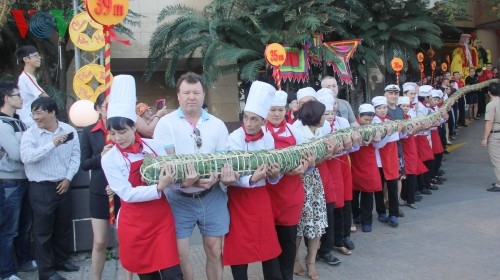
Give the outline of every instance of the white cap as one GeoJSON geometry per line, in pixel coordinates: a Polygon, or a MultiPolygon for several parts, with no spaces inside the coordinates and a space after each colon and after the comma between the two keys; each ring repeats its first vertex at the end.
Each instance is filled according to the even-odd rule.
{"type": "Polygon", "coordinates": [[[332,92],[330,89],[326,88],[322,88],[316,93],[316,97],[318,101],[325,105],[327,112],[329,109],[329,111],[333,110],[334,102],[335,104],[335,99],[332,94],[332,92]]]}
{"type": "Polygon", "coordinates": [[[384,90],[385,91],[398,91],[399,93],[400,89],[399,86],[394,84],[389,84],[391,85],[387,85],[384,90]]]}
{"type": "Polygon", "coordinates": [[[427,97],[431,95],[431,92],[433,88],[431,87],[433,86],[427,85],[422,85],[424,86],[420,86],[418,96],[423,97],[427,97]]]}
{"type": "Polygon", "coordinates": [[[316,98],[316,91],[311,87],[305,87],[307,88],[302,88],[298,90],[297,95],[297,100],[301,101],[299,100],[303,98],[304,97],[306,97],[310,96],[316,98]]]}
{"type": "Polygon", "coordinates": [[[108,102],[107,117],[108,119],[114,117],[124,117],[136,122],[137,118],[136,111],[136,90],[135,79],[130,75],[118,75],[113,78],[113,82],[112,84],[108,102]]]}
{"type": "Polygon", "coordinates": [[[444,93],[442,91],[438,89],[435,89],[431,91],[431,97],[436,98],[443,98],[444,93]]]}
{"type": "Polygon", "coordinates": [[[372,99],[372,103],[373,107],[376,107],[382,105],[387,105],[387,98],[383,96],[377,96],[372,99]]]}
{"type": "Polygon", "coordinates": [[[272,100],[271,106],[278,106],[282,107],[287,105],[287,101],[288,95],[286,92],[279,90],[280,91],[276,91],[276,92],[274,95],[273,102],[272,100]]]}
{"type": "Polygon", "coordinates": [[[266,119],[272,103],[273,101],[276,90],[272,85],[259,81],[254,81],[251,86],[246,103],[244,110],[245,111],[254,113],[260,116],[265,119],[266,119]]]}
{"type": "Polygon", "coordinates": [[[407,96],[400,96],[398,99],[397,105],[401,105],[403,104],[410,105],[410,98],[407,96]]]}
{"type": "Polygon", "coordinates": [[[403,84],[403,92],[406,92],[410,90],[415,90],[417,86],[417,84],[412,82],[407,82],[403,84]]]}
{"type": "Polygon", "coordinates": [[[370,113],[375,113],[375,107],[370,104],[361,104],[358,109],[359,114],[363,113],[372,112],[370,113]]]}

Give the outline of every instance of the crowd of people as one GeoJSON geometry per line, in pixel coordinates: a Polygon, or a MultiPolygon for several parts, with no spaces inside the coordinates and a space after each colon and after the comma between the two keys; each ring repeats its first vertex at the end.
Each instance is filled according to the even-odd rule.
{"type": "MultiPolygon", "coordinates": [[[[417,209],[417,203],[446,181],[441,166],[446,148],[465,115],[459,101],[449,115],[438,110],[445,99],[463,84],[459,73],[453,73],[454,81],[445,76],[438,88],[409,82],[402,85],[389,84],[385,87],[383,95],[374,97],[370,103],[359,105],[356,115],[348,102],[338,98],[338,84],[334,77],[323,77],[319,91],[309,87],[301,88],[291,102],[287,93],[261,81],[252,82],[244,110],[242,126],[231,133],[220,119],[203,109],[208,88],[200,75],[189,72],[180,77],[176,86],[179,108],[169,114],[164,107],[153,114],[146,104],[137,104],[135,79],[128,75],[115,76],[108,101],[102,93],[93,106],[100,116],[97,122],[83,129],[80,140],[74,128],[58,119],[58,106],[38,85],[33,75],[40,62],[40,57],[35,47],[23,46],[16,54],[25,67],[18,84],[6,81],[0,85],[0,126],[6,137],[1,137],[0,222],[0,269],[2,279],[18,280],[17,271],[38,269],[40,280],[64,280],[57,271],[78,271],[79,267],[69,261],[71,238],[71,182],[79,167],[91,172],[89,204],[94,240],[92,254],[93,279],[102,279],[110,220],[116,218],[120,261],[127,272],[125,278],[130,280],[137,273],[140,279],[195,279],[189,256],[189,242],[195,226],[200,230],[206,255],[206,275],[208,279],[222,279],[223,266],[229,266],[234,279],[248,279],[248,263],[261,262],[264,279],[293,279],[294,275],[306,275],[313,280],[320,279],[315,267],[317,259],[333,266],[342,263],[334,252],[349,256],[356,247],[349,235],[360,227],[366,234],[373,230],[373,207],[380,223],[396,228],[404,214],[401,206],[417,209]],[[240,176],[229,162],[205,178],[201,178],[192,162],[180,167],[167,163],[161,167],[156,184],[148,185],[141,179],[140,168],[145,158],[174,154],[203,154],[227,151],[255,151],[281,149],[313,141],[323,138],[326,154],[319,156],[308,150],[301,155],[299,164],[292,171],[282,172],[278,162],[264,163],[249,175],[240,176]],[[323,136],[341,129],[425,116],[440,111],[443,119],[432,124],[418,124],[391,130],[383,137],[379,134],[364,140],[356,130],[339,142],[323,136]],[[302,240],[307,248],[305,271],[297,252],[302,240]],[[35,257],[31,256],[30,231],[33,235],[35,257]],[[183,173],[183,182],[174,183],[178,173],[183,173]],[[31,119],[24,123],[23,114],[31,119]]],[[[492,102],[485,109],[487,124],[483,146],[498,147],[498,110],[499,86],[495,83],[487,89],[492,102]]],[[[470,119],[485,114],[469,106],[470,119]]],[[[479,81],[472,70],[468,85],[479,81]]],[[[490,190],[500,191],[500,180],[490,190]]]]}

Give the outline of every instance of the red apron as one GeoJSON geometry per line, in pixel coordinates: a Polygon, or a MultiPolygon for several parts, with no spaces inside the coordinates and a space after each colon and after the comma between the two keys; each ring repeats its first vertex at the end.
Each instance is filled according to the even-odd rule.
{"type": "Polygon", "coordinates": [[[405,173],[408,175],[414,175],[419,174],[418,171],[418,164],[419,160],[421,162],[418,156],[418,153],[414,136],[409,136],[409,137],[401,140],[404,156],[405,169],[405,173]]]}
{"type": "Polygon", "coordinates": [[[379,149],[380,157],[384,174],[385,180],[396,180],[400,178],[399,169],[399,162],[397,142],[393,141],[394,142],[389,142],[383,147],[379,149]]]}
{"type": "Polygon", "coordinates": [[[436,130],[431,130],[431,136],[432,146],[432,150],[434,155],[444,153],[444,151],[438,129],[434,129],[436,130]]]}
{"type": "MultiPolygon", "coordinates": [[[[300,175],[292,176],[284,175],[277,184],[273,185],[271,184],[267,184],[266,188],[270,196],[274,219],[276,225],[289,226],[297,225],[300,221],[303,206],[305,199],[305,193],[303,184],[300,175]]],[[[294,136],[284,137],[274,137],[275,149],[280,149],[296,145],[296,141],[294,136]]]]}
{"type": "Polygon", "coordinates": [[[432,151],[432,149],[427,138],[427,136],[423,135],[417,135],[416,138],[416,143],[419,156],[422,162],[428,161],[434,159],[434,155],[432,151]]]}
{"type": "MultiPolygon", "coordinates": [[[[331,188],[328,188],[328,193],[326,187],[324,184],[325,199],[327,203],[335,202],[335,208],[340,208],[344,206],[344,184],[343,180],[342,171],[339,158],[333,158],[324,162],[328,168],[325,172],[329,172],[331,180],[331,188]]],[[[323,171],[318,167],[321,177],[323,177],[323,171]]]]}
{"type": "Polygon", "coordinates": [[[230,218],[229,232],[225,235],[223,253],[223,265],[238,265],[269,260],[275,258],[281,253],[281,249],[276,232],[270,198],[265,186],[252,188],[248,188],[229,186],[227,190],[228,200],[228,207],[230,218]]]}
{"type": "Polygon", "coordinates": [[[380,175],[376,159],[375,149],[371,143],[370,145],[366,146],[361,146],[359,150],[355,152],[350,154],[353,188],[355,190],[366,192],[374,192],[382,190],[382,184],[380,175]]]}
{"type": "MultiPolygon", "coordinates": [[[[331,178],[336,175],[332,174],[334,173],[331,173],[330,167],[334,168],[333,167],[328,165],[331,160],[326,160],[319,164],[317,167],[319,171],[323,186],[324,190],[325,200],[326,203],[329,203],[336,202],[336,190],[335,181],[338,181],[331,178]]],[[[337,167],[337,170],[341,168],[337,165],[339,164],[332,163],[330,163],[337,167]]]]}
{"type": "MultiPolygon", "coordinates": [[[[171,267],[179,264],[179,260],[175,230],[174,218],[169,204],[163,192],[161,192],[161,198],[150,201],[134,203],[128,203],[121,200],[121,207],[119,212],[118,227],[118,232],[120,261],[125,269],[134,273],[141,274],[149,273],[171,267]]],[[[144,186],[139,170],[143,160],[130,163],[130,174],[128,179],[133,187],[144,186]]]]}
{"type": "Polygon", "coordinates": [[[344,201],[351,201],[352,199],[352,189],[353,189],[351,165],[350,158],[348,154],[346,154],[339,157],[340,165],[342,172],[344,188],[344,201]]]}

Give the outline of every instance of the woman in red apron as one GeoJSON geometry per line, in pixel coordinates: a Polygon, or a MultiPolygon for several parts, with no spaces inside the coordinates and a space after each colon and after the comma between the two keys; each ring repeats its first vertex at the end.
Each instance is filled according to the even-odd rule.
{"type": "MultiPolygon", "coordinates": [[[[438,127],[431,127],[431,134],[432,148],[435,160],[433,169],[431,172],[431,183],[436,184],[442,184],[443,182],[438,179],[438,173],[441,166],[442,161],[444,154],[444,150],[443,146],[439,132],[439,126],[446,121],[442,119],[438,127]]],[[[431,105],[430,109],[435,112],[439,112],[439,105],[442,100],[443,92],[440,90],[434,90],[432,94],[431,105]]]]}
{"type": "MultiPolygon", "coordinates": [[[[385,206],[383,191],[375,192],[376,211],[378,215],[378,219],[380,222],[387,223],[392,227],[396,227],[399,225],[398,218],[399,214],[398,183],[400,177],[399,170],[399,161],[397,143],[399,139],[399,134],[396,130],[392,135],[387,135],[383,138],[386,140],[386,144],[382,147],[376,147],[376,156],[382,180],[386,185],[388,194],[389,212],[389,216],[387,216],[387,210],[385,206]]],[[[375,109],[375,115],[373,123],[382,123],[390,120],[387,116],[387,99],[382,96],[377,96],[372,99],[372,104],[375,109]]]]}
{"type": "MultiPolygon", "coordinates": [[[[297,226],[300,220],[303,205],[304,205],[305,196],[304,187],[300,175],[303,171],[304,166],[300,165],[298,169],[283,176],[278,183],[274,185],[270,184],[266,187],[271,199],[271,204],[274,217],[275,226],[282,252],[278,257],[281,273],[284,280],[293,280],[293,269],[296,252],[296,248],[297,226]]],[[[266,129],[273,137],[276,150],[296,145],[301,144],[301,139],[296,135],[300,134],[290,125],[285,120],[287,97],[286,91],[277,91],[269,113],[267,118],[266,129]]]]}
{"type": "Polygon", "coordinates": [[[163,192],[165,188],[173,182],[175,171],[172,166],[164,166],[160,172],[158,185],[147,185],[141,180],[140,167],[143,162],[144,157],[148,155],[166,155],[163,145],[153,140],[143,140],[136,131],[135,100],[130,100],[135,98],[135,82],[132,77],[127,75],[120,75],[115,77],[109,100],[107,127],[114,146],[110,145],[105,146],[101,164],[110,187],[121,199],[121,207],[117,220],[120,260],[124,268],[139,275],[139,279],[182,279],[182,273],[180,268],[173,216],[170,206],[163,192]]]}
{"type": "MultiPolygon", "coordinates": [[[[273,212],[270,196],[266,188],[266,180],[275,185],[280,179],[279,165],[269,163],[260,166],[250,175],[237,177],[233,176],[230,181],[227,176],[234,174],[231,166],[226,163],[221,175],[221,181],[228,186],[228,208],[231,219],[228,232],[225,237],[223,252],[223,265],[230,265],[233,278],[237,280],[248,280],[248,264],[255,262],[262,262],[264,279],[282,279],[278,258],[281,252],[275,227],[273,212]]],[[[254,151],[275,149],[274,140],[271,134],[263,131],[263,126],[273,100],[275,91],[274,87],[264,82],[257,81],[252,83],[244,110],[243,126],[231,133],[227,141],[227,151],[235,150],[254,151]]]]}

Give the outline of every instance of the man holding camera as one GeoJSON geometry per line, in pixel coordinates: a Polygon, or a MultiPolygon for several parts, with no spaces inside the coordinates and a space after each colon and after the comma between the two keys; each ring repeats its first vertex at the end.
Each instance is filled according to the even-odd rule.
{"type": "Polygon", "coordinates": [[[66,279],[55,272],[56,270],[69,271],[76,271],[80,268],[68,261],[71,245],[72,234],[71,215],[71,197],[69,185],[72,179],[77,172],[80,164],[80,146],[76,130],[68,124],[62,122],[57,119],[58,110],[57,105],[51,97],[40,97],[31,104],[31,116],[37,125],[31,127],[23,134],[20,147],[21,159],[25,166],[26,175],[30,181],[29,192],[29,198],[33,211],[33,231],[35,243],[35,256],[39,269],[39,280],[61,280],[66,279]]]}

